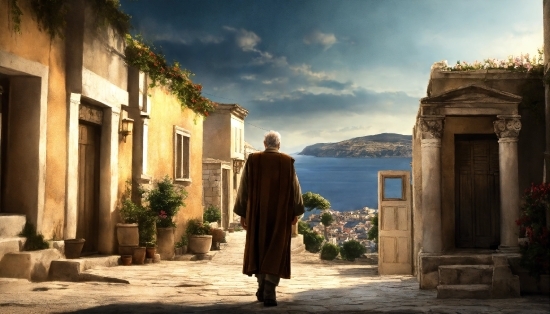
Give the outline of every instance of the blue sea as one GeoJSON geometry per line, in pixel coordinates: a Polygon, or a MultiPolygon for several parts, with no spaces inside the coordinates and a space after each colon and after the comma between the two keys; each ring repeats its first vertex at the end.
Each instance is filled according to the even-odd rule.
{"type": "MultiPolygon", "coordinates": [[[[411,157],[387,158],[336,158],[307,156],[292,154],[295,159],[295,166],[303,194],[309,191],[319,194],[329,201],[333,210],[342,211],[347,211],[360,209],[367,207],[374,209],[378,209],[378,171],[385,170],[411,170],[411,157]]],[[[400,189],[400,185],[387,187],[391,189],[400,189]]],[[[391,190],[386,192],[393,194],[401,192],[391,190]]]]}

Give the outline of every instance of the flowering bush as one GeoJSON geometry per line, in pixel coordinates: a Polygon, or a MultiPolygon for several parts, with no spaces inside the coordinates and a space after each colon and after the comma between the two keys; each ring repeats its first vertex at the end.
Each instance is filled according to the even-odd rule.
{"type": "Polygon", "coordinates": [[[157,182],[155,188],[151,190],[147,193],[146,198],[149,203],[149,207],[155,214],[157,219],[156,224],[157,228],[175,227],[175,223],[173,222],[173,218],[178,212],[181,206],[185,206],[184,200],[187,198],[187,192],[182,188],[178,188],[173,184],[168,176],[165,176],[164,179],[157,182]]]}
{"type": "Polygon", "coordinates": [[[546,210],[550,204],[550,183],[544,183],[537,185],[533,185],[525,191],[524,198],[524,203],[521,209],[521,214],[519,218],[516,222],[520,229],[520,235],[524,235],[528,238],[528,242],[520,245],[521,254],[522,256],[521,265],[527,268],[531,274],[536,276],[550,273],[550,236],[548,228],[546,226],[546,210]]]}
{"type": "Polygon", "coordinates": [[[216,104],[201,94],[202,88],[201,84],[194,84],[189,77],[194,74],[185,69],[181,69],[179,63],[168,64],[164,56],[160,53],[156,52],[154,46],[144,43],[139,36],[135,38],[128,34],[126,36],[126,44],[125,59],[128,65],[134,66],[141,71],[148,74],[151,79],[149,87],[162,86],[166,87],[178,100],[183,108],[189,108],[199,115],[208,116],[215,108],[216,104]]]}
{"type": "Polygon", "coordinates": [[[500,69],[521,72],[543,72],[544,62],[543,50],[539,48],[537,55],[530,58],[530,54],[522,54],[519,56],[509,56],[507,60],[490,59],[486,59],[482,62],[476,61],[473,63],[468,63],[464,61],[458,61],[454,66],[449,66],[446,59],[433,65],[436,67],[444,71],[460,71],[492,69],[500,69]]]}

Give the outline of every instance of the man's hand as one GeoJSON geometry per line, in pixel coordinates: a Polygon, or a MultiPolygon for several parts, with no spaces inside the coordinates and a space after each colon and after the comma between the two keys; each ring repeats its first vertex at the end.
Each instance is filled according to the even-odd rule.
{"type": "Polygon", "coordinates": [[[296,224],[298,220],[298,216],[295,216],[292,222],[290,223],[293,225],[295,225],[296,224]]]}
{"type": "Polygon", "coordinates": [[[246,221],[245,219],[241,219],[241,224],[244,230],[247,230],[247,226],[246,221]]]}

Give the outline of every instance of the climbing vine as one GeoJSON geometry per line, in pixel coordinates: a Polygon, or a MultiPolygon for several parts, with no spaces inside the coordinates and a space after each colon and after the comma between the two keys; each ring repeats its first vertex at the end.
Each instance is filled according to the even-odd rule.
{"type": "Polygon", "coordinates": [[[126,38],[126,45],[125,57],[127,64],[135,67],[141,71],[148,74],[151,79],[150,87],[163,86],[167,88],[178,100],[183,108],[189,108],[199,115],[208,116],[215,108],[216,104],[201,94],[202,88],[200,84],[193,83],[190,78],[194,74],[189,71],[181,68],[178,62],[171,64],[168,63],[163,55],[151,44],[146,44],[140,36],[133,37],[127,33],[126,38]]]}

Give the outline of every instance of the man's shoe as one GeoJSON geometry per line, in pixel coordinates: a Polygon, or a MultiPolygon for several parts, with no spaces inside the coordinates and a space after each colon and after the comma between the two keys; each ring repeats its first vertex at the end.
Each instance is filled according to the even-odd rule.
{"type": "Polygon", "coordinates": [[[264,284],[265,280],[263,279],[258,278],[258,289],[256,293],[257,301],[262,302],[264,301],[264,284]]]}
{"type": "Polygon", "coordinates": [[[276,290],[275,292],[276,285],[271,282],[266,280],[264,283],[264,289],[263,298],[264,306],[267,307],[277,306],[276,295],[276,290]]]}

